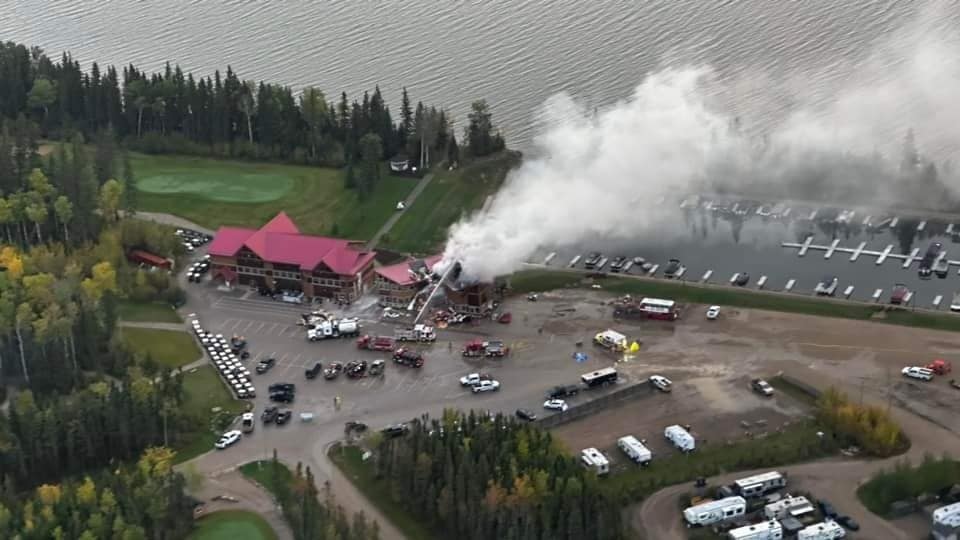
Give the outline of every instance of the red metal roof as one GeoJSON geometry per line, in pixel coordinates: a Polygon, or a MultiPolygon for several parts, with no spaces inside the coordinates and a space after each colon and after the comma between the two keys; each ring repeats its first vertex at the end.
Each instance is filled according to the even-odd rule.
{"type": "Polygon", "coordinates": [[[211,255],[232,257],[245,245],[266,262],[296,265],[304,270],[313,271],[321,262],[333,272],[344,275],[356,273],[372,260],[375,254],[354,249],[347,240],[301,234],[294,223],[285,213],[282,212],[258,230],[228,227],[222,227],[217,231],[208,251],[211,255]]]}
{"type": "Polygon", "coordinates": [[[130,252],[130,258],[145,263],[160,267],[166,267],[170,266],[170,261],[160,256],[141,250],[134,250],[130,252]]]}
{"type": "MultiPolygon", "coordinates": [[[[410,264],[416,260],[411,258],[403,262],[392,265],[380,267],[375,270],[382,277],[398,285],[409,285],[414,283],[415,281],[411,272],[410,264]]],[[[442,256],[438,255],[434,255],[423,260],[428,270],[432,270],[433,266],[441,260],[442,256]]]]}

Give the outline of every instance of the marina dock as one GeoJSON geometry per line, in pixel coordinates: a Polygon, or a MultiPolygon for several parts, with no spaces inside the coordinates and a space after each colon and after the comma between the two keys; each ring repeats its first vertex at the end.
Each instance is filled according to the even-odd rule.
{"type": "Polygon", "coordinates": [[[840,240],[838,239],[834,239],[824,255],[824,259],[830,259],[836,250],[839,244],[840,240]]]}
{"type": "Polygon", "coordinates": [[[855,262],[859,257],[863,251],[866,246],[866,242],[861,242],[858,246],[854,251],[850,258],[850,262],[855,262]]]}
{"type": "Polygon", "coordinates": [[[701,279],[701,281],[705,283],[709,281],[713,273],[713,270],[707,270],[703,275],[701,279]]]}
{"type": "Polygon", "coordinates": [[[917,257],[920,250],[919,248],[914,248],[911,252],[909,256],[906,257],[902,266],[905,269],[909,267],[917,257]]]}
{"type": "MultiPolygon", "coordinates": [[[[875,263],[880,266],[889,258],[900,260],[904,269],[908,268],[915,262],[920,260],[920,247],[913,248],[909,254],[901,254],[893,253],[894,245],[888,245],[881,251],[870,250],[866,249],[866,242],[861,242],[855,247],[840,246],[840,239],[833,239],[829,245],[813,244],[813,236],[808,236],[803,243],[789,242],[782,242],[781,247],[798,249],[797,255],[801,257],[811,250],[825,252],[824,259],[830,259],[835,252],[850,253],[849,262],[856,262],[861,256],[876,257],[875,263]]],[[[960,260],[947,260],[947,252],[942,250],[932,266],[941,265],[945,260],[948,267],[960,267],[960,260]]]]}

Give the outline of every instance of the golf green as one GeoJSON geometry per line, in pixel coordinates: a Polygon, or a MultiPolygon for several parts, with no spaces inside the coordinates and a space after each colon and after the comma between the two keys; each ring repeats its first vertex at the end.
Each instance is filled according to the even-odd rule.
{"type": "Polygon", "coordinates": [[[275,540],[277,536],[264,519],[255,513],[237,510],[213,512],[197,521],[197,527],[190,536],[188,540],[275,540]]]}
{"type": "Polygon", "coordinates": [[[137,182],[138,189],[143,192],[159,194],[180,194],[198,196],[209,200],[227,202],[258,203],[274,201],[284,196],[293,186],[294,180],[286,175],[263,173],[220,174],[202,171],[171,171],[160,174],[140,178],[137,182]]]}

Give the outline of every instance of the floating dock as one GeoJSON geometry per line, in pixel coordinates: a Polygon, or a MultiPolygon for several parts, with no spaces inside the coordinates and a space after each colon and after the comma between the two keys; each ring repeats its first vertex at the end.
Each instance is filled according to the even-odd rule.
{"type": "Polygon", "coordinates": [[[576,265],[581,259],[581,255],[575,255],[568,264],[568,267],[572,268],[576,266],[576,265]]]}
{"type": "Polygon", "coordinates": [[[789,279],[786,284],[784,290],[788,292],[792,291],[792,290],[796,284],[796,279],[789,279]]]}
{"type": "Polygon", "coordinates": [[[808,236],[800,247],[800,251],[798,252],[798,256],[803,257],[812,245],[813,240],[813,236],[808,236]]]}
{"type": "Polygon", "coordinates": [[[732,284],[735,282],[740,275],[739,271],[738,273],[734,273],[729,280],[729,283],[732,284]]]}
{"type": "Polygon", "coordinates": [[[892,245],[887,245],[880,256],[878,258],[876,262],[877,266],[878,265],[882,264],[891,253],[894,246],[892,245]]]}
{"type": "Polygon", "coordinates": [[[911,252],[909,256],[907,256],[903,263],[902,268],[906,269],[915,261],[920,250],[919,248],[914,248],[911,252]]]}
{"type": "Polygon", "coordinates": [[[949,223],[945,231],[948,235],[953,233],[954,229],[954,225],[953,223],[949,223]]]}
{"type": "Polygon", "coordinates": [[[549,265],[551,261],[555,258],[556,254],[556,252],[552,252],[548,255],[547,255],[543,262],[544,265],[549,265]]]}
{"type": "Polygon", "coordinates": [[[861,242],[858,246],[854,251],[850,258],[850,262],[855,262],[859,257],[863,251],[866,246],[866,242],[861,242]]]}
{"type": "Polygon", "coordinates": [[[922,221],[918,224],[917,228],[917,232],[922,232],[925,228],[927,224],[927,221],[922,221]]]}
{"type": "Polygon", "coordinates": [[[893,217],[889,224],[890,228],[894,228],[898,225],[899,221],[899,218],[897,217],[893,217]]]}
{"type": "Polygon", "coordinates": [[[596,266],[596,270],[599,271],[603,269],[606,265],[608,262],[608,258],[606,257],[602,257],[596,266]]]}
{"type": "Polygon", "coordinates": [[[872,296],[872,300],[876,302],[879,301],[883,293],[883,289],[882,289],[877,288],[874,292],[872,296]]]}
{"type": "Polygon", "coordinates": [[[870,227],[873,216],[871,215],[867,215],[862,222],[862,226],[866,227],[870,227]]]}
{"type": "Polygon", "coordinates": [[[942,301],[943,297],[942,295],[938,295],[934,297],[932,304],[934,308],[939,309],[940,306],[942,301]]]}
{"type": "Polygon", "coordinates": [[[781,215],[783,218],[787,218],[790,214],[793,208],[787,207],[781,215]]]}
{"type": "Polygon", "coordinates": [[[659,267],[659,265],[658,264],[654,264],[650,269],[648,273],[648,275],[652,276],[655,275],[659,267]]]}
{"type": "Polygon", "coordinates": [[[627,261],[627,262],[624,267],[623,270],[624,273],[628,273],[631,268],[632,268],[633,264],[634,264],[632,260],[631,261],[627,261]]]}
{"type": "Polygon", "coordinates": [[[852,284],[851,285],[844,290],[843,294],[848,300],[853,293],[855,288],[852,284]]]}
{"type": "Polygon", "coordinates": [[[812,211],[808,217],[809,220],[811,221],[815,220],[819,212],[819,209],[816,209],[812,211]]]}
{"type": "Polygon", "coordinates": [[[839,244],[840,240],[835,238],[831,243],[824,256],[824,259],[830,259],[836,250],[839,244]]]}
{"type": "Polygon", "coordinates": [[[686,268],[685,266],[681,266],[675,274],[674,278],[679,279],[685,274],[686,268]]]}
{"type": "Polygon", "coordinates": [[[757,288],[759,289],[763,289],[768,279],[768,277],[764,275],[760,277],[757,283],[757,288]]]}
{"type": "Polygon", "coordinates": [[[903,302],[905,304],[909,304],[912,299],[914,294],[913,291],[908,291],[904,297],[903,302]]]}
{"type": "Polygon", "coordinates": [[[713,274],[713,270],[707,270],[703,275],[701,279],[701,281],[705,283],[708,282],[713,274]]]}

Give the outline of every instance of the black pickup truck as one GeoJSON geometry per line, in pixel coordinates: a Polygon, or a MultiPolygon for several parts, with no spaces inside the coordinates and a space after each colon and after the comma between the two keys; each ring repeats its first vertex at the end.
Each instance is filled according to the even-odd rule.
{"type": "Polygon", "coordinates": [[[546,395],[547,399],[555,399],[573,396],[579,393],[581,387],[577,385],[562,385],[560,386],[555,386],[548,391],[546,395]]]}

